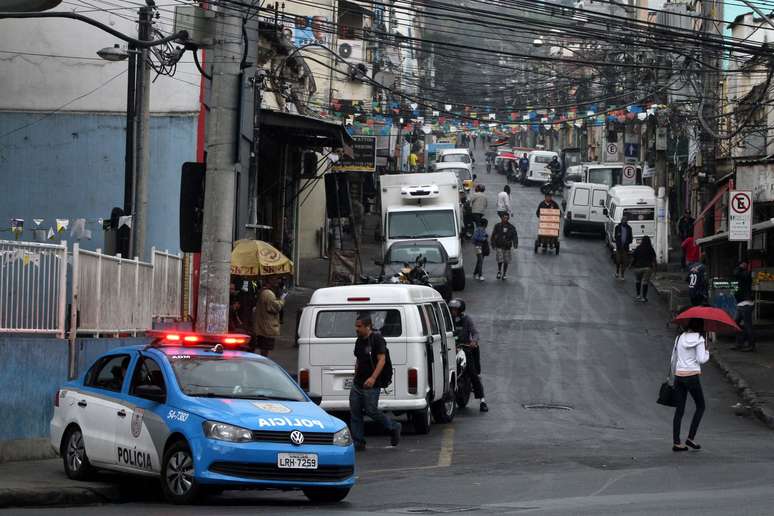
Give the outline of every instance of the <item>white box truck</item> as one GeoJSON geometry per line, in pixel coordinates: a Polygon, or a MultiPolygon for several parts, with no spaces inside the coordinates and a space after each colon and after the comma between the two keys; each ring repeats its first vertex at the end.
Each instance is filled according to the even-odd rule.
{"type": "Polygon", "coordinates": [[[447,252],[452,269],[452,287],[455,291],[464,289],[465,281],[461,241],[462,215],[457,177],[452,171],[433,173],[384,175],[380,177],[382,217],[383,256],[394,242],[419,239],[437,239],[447,252]]]}

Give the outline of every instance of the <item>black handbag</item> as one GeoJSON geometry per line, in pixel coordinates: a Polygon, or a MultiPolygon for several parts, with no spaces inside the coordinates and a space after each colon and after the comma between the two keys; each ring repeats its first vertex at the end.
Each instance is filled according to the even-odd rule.
{"type": "Polygon", "coordinates": [[[672,407],[676,407],[675,392],[672,380],[673,373],[672,366],[672,359],[676,350],[677,342],[679,339],[679,335],[675,341],[675,345],[670,359],[669,370],[667,380],[661,384],[657,401],[657,403],[665,406],[672,407]]]}

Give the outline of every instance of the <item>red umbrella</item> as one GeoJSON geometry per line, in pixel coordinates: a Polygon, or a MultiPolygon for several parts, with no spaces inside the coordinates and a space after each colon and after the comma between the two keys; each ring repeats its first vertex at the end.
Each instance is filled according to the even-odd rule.
{"type": "Polygon", "coordinates": [[[732,319],[725,310],[719,308],[703,306],[696,306],[688,309],[678,315],[672,322],[678,324],[685,325],[692,319],[700,319],[704,321],[704,327],[706,331],[725,333],[732,333],[742,331],[733,319],[732,319]]]}

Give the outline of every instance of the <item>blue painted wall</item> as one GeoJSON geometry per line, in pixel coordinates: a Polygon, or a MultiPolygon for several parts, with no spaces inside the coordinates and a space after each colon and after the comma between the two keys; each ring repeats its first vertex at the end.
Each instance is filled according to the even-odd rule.
{"type": "MultiPolygon", "coordinates": [[[[123,205],[125,138],[125,117],[121,115],[85,114],[60,114],[0,112],[0,228],[8,228],[10,218],[23,218],[25,222],[24,240],[32,240],[33,217],[46,219],[41,227],[47,228],[55,224],[55,218],[86,219],[108,218],[113,207],[123,205]]],[[[150,209],[147,246],[174,251],[179,250],[179,179],[182,162],[195,160],[196,130],[196,115],[179,116],[155,116],[151,118],[151,175],[149,187],[150,209]]],[[[86,225],[93,233],[93,239],[80,241],[83,248],[92,249],[103,246],[103,233],[96,223],[86,225]]],[[[12,239],[11,233],[0,231],[0,239],[12,239]]],[[[73,242],[68,231],[60,238],[73,242]]]]}
{"type": "MultiPolygon", "coordinates": [[[[46,438],[49,434],[49,424],[53,411],[53,402],[56,391],[67,380],[68,358],[68,344],[66,340],[47,337],[25,337],[0,335],[0,395],[0,442],[21,439],[46,438]]],[[[77,339],[78,355],[78,374],[83,373],[97,356],[118,347],[148,343],[150,338],[94,339],[77,339]]]]}

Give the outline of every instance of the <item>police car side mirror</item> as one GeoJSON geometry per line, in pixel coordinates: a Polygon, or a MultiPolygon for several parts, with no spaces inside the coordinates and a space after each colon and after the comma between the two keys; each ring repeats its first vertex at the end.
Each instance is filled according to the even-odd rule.
{"type": "Polygon", "coordinates": [[[156,385],[138,385],[134,390],[134,394],[138,397],[146,399],[160,403],[164,402],[166,397],[165,393],[162,388],[156,385]]]}
{"type": "Polygon", "coordinates": [[[308,395],[310,399],[314,404],[319,406],[321,404],[322,400],[322,395],[310,394],[308,395]]]}

